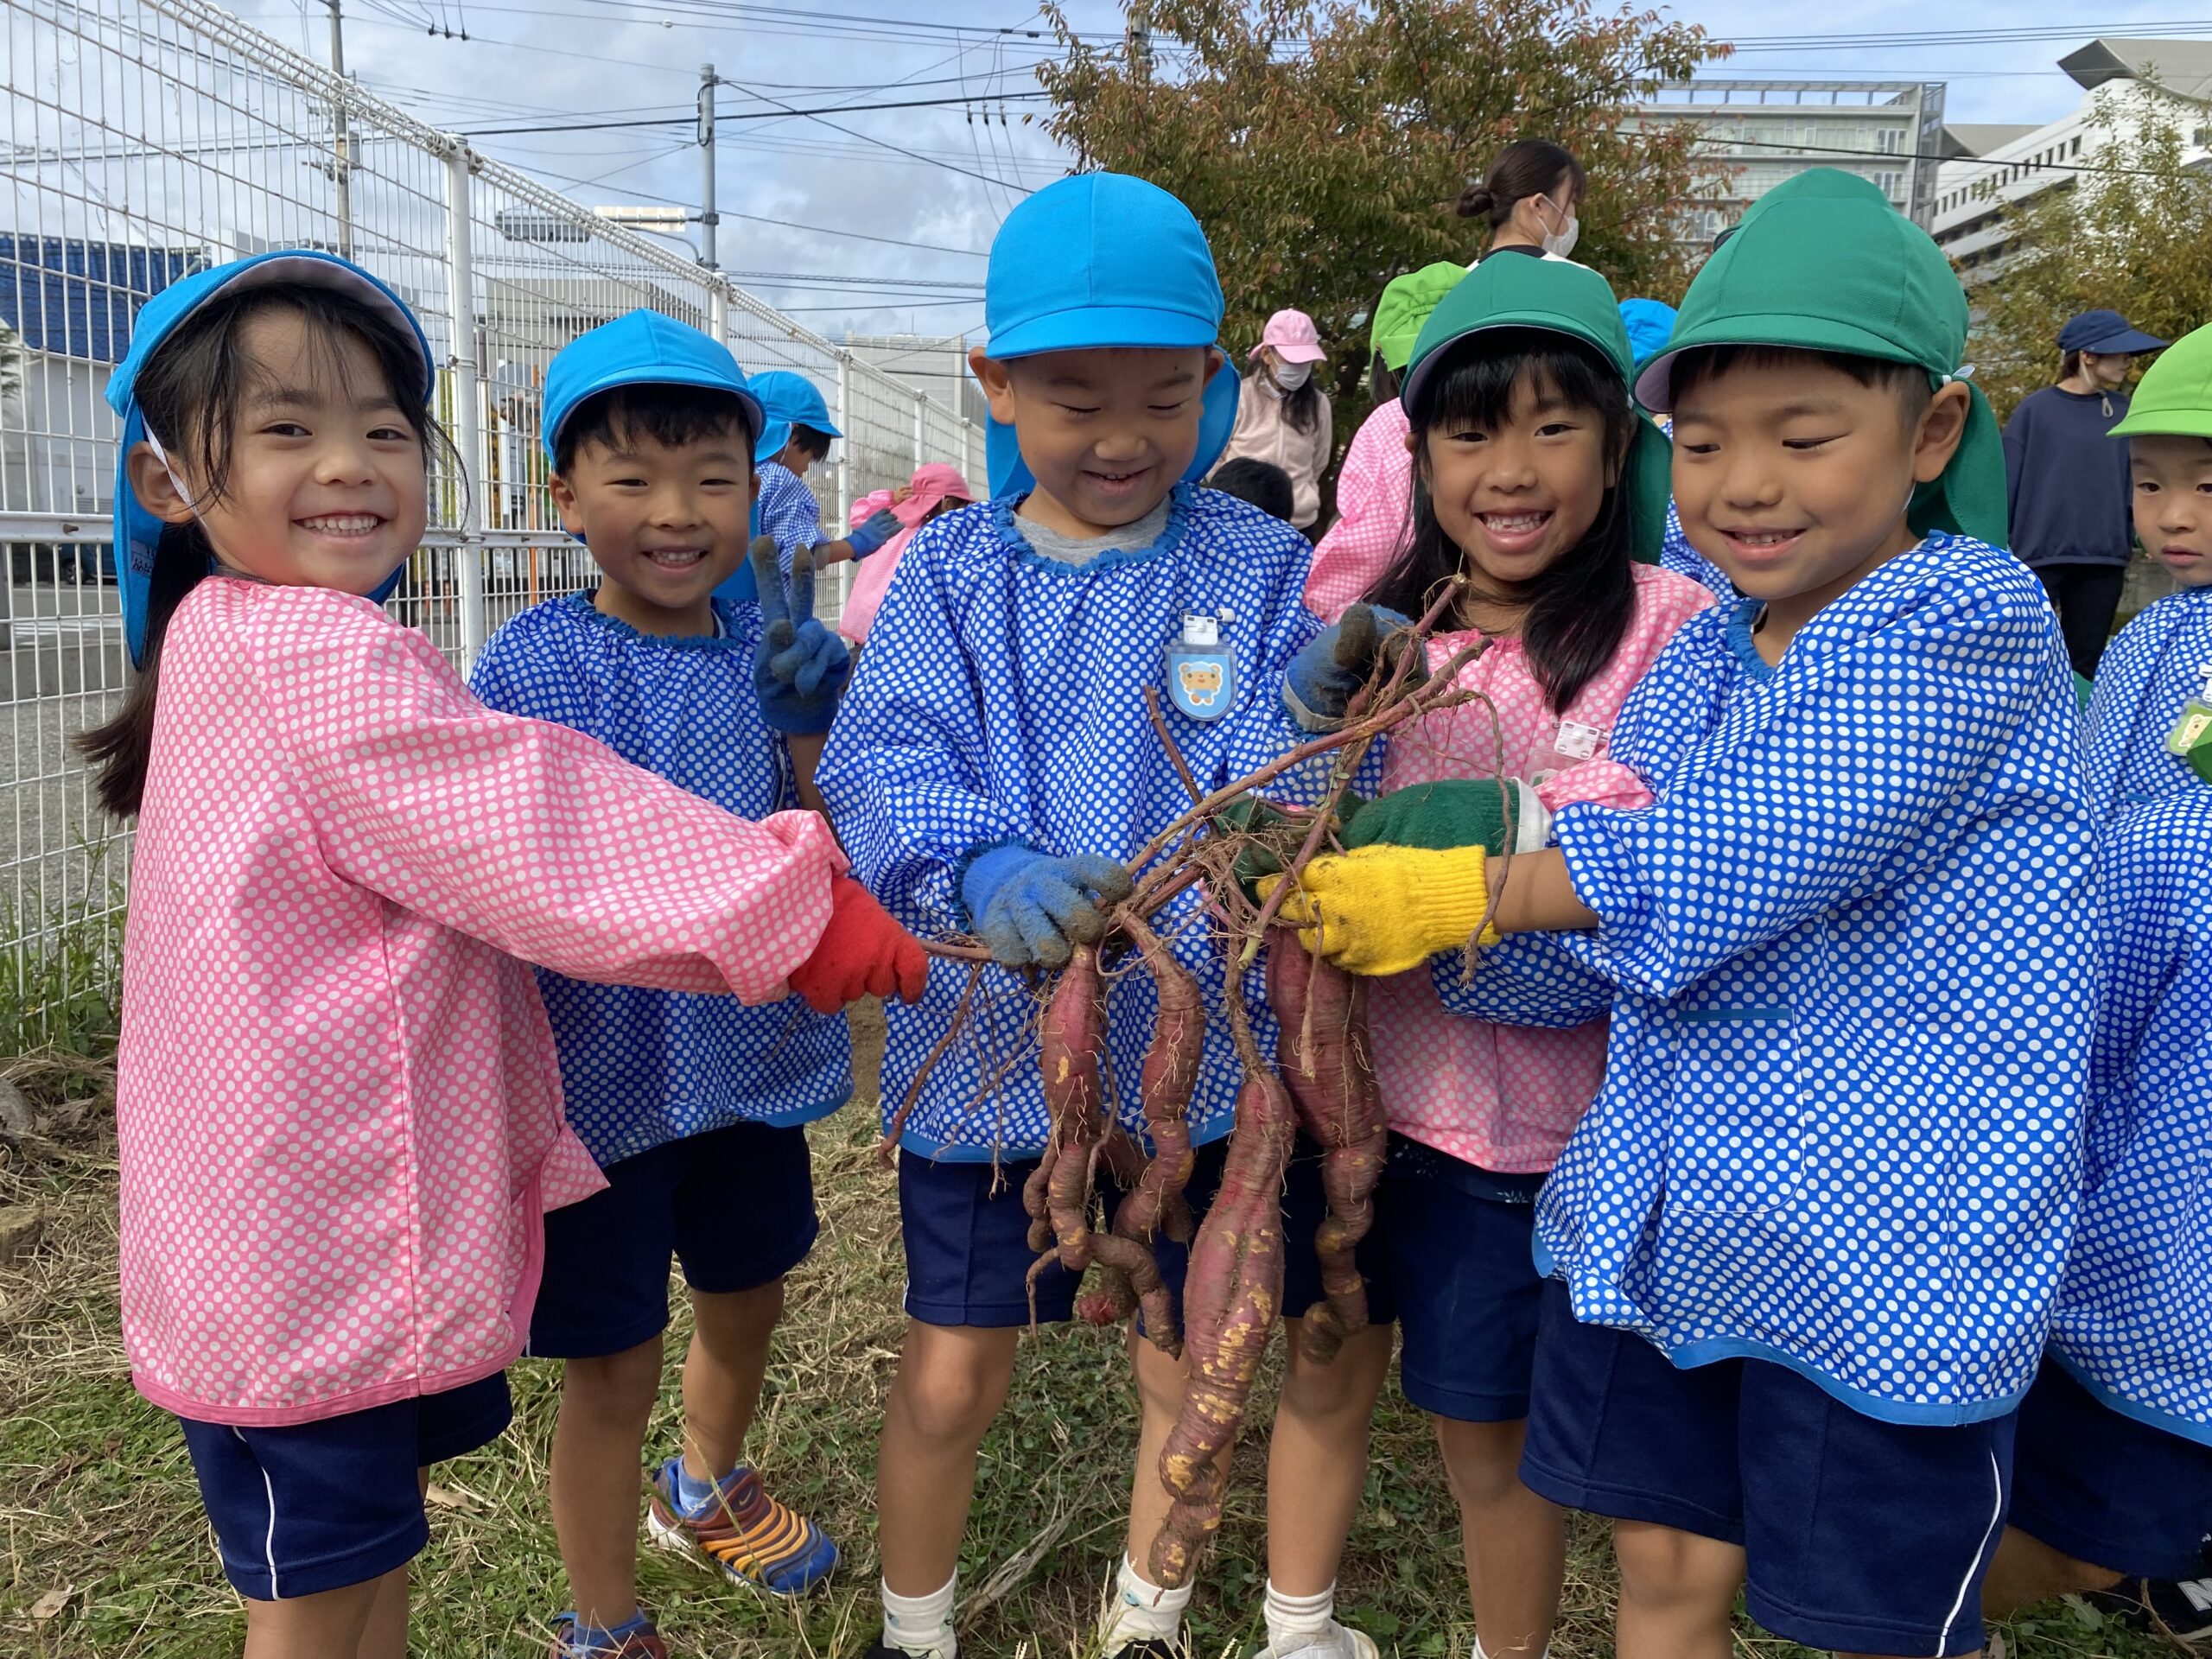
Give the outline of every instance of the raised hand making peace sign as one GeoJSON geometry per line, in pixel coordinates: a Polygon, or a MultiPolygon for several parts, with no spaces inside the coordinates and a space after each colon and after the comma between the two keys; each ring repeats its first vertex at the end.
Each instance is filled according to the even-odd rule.
{"type": "Polygon", "coordinates": [[[753,539],[749,554],[765,626],[753,660],[753,683],[766,723],[787,735],[817,735],[828,731],[851,671],[850,656],[842,639],[814,617],[815,568],[811,551],[802,548],[795,554],[789,580],[782,576],[774,538],[763,535],[753,539]]]}

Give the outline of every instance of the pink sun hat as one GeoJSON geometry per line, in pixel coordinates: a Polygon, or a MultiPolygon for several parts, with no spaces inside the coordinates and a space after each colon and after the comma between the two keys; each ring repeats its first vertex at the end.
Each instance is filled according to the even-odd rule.
{"type": "Polygon", "coordinates": [[[947,499],[970,503],[978,498],[957,467],[945,463],[929,463],[917,468],[912,477],[906,499],[891,506],[895,517],[910,528],[919,524],[931,510],[947,499]]]}
{"type": "Polygon", "coordinates": [[[1293,308],[1276,311],[1268,321],[1260,341],[1247,356],[1255,358],[1262,348],[1272,347],[1283,360],[1294,363],[1313,363],[1323,360],[1327,355],[1319,343],[1317,327],[1311,316],[1293,308]]]}

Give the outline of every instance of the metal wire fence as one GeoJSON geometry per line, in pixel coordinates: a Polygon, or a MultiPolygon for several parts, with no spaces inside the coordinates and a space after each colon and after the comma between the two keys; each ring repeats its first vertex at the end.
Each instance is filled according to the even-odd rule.
{"type": "Polygon", "coordinates": [[[589,557],[560,531],[548,491],[537,414],[546,364],[575,335],[640,306],[664,311],[724,337],[747,369],[796,368],[820,385],[846,437],[816,480],[834,534],[858,495],[903,482],[923,461],[949,461],[980,474],[982,435],[944,404],[875,369],[728,283],[496,162],[200,0],[0,0],[7,70],[0,262],[0,547],[8,565],[0,594],[0,1035],[65,1037],[79,1005],[111,991],[131,837],[99,812],[68,738],[105,717],[127,678],[109,528],[117,427],[101,394],[146,298],[195,270],[281,246],[313,246],[351,257],[391,283],[418,311],[440,367],[435,407],[461,461],[433,477],[430,529],[391,608],[466,669],[499,623],[530,603],[588,585],[589,557]]]}

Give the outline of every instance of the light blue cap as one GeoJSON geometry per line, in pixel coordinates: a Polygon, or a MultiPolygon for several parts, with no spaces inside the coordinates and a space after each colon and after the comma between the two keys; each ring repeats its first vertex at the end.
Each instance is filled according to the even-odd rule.
{"type": "MultiPolygon", "coordinates": [[[[1218,342],[1224,303],[1211,250],[1194,215],[1178,198],[1147,181],[1117,174],[1094,173],[1058,181],[1026,199],[1005,219],[992,245],[985,285],[988,356],[997,361],[1071,349],[1211,347],[1218,342]]],[[[1210,473],[1233,434],[1241,380],[1226,359],[1206,388],[1198,449],[1185,481],[1197,481],[1210,473]]],[[[987,466],[994,495],[1017,493],[1034,486],[1013,429],[993,419],[987,433],[987,466]]]]}
{"type": "Polygon", "coordinates": [[[762,397],[727,346],[707,334],[658,311],[640,308],[581,335],[555,356],[546,372],[543,403],[543,440],[549,460],[555,456],[560,431],[575,410],[591,397],[619,387],[652,385],[688,386],[728,392],[741,402],[749,429],[757,435],[766,423],[762,397]]]}
{"type": "Polygon", "coordinates": [[[826,400],[813,382],[796,371],[770,370],[754,376],[751,385],[765,411],[766,423],[755,448],[756,463],[775,459],[787,447],[794,425],[804,425],[834,438],[842,438],[842,430],[831,423],[826,400]]]}
{"type": "MultiPolygon", "coordinates": [[[[156,294],[141,309],[134,323],[129,349],[106,384],[105,399],[122,422],[114,488],[113,535],[127,648],[134,667],[143,665],[151,578],[163,523],[139,505],[128,481],[128,456],[148,433],[135,393],[137,378],[167,338],[198,308],[221,296],[247,289],[283,285],[325,288],[345,293],[387,315],[416,340],[423,359],[420,405],[427,407],[435,391],[436,372],[430,349],[416,315],[391,289],[360,267],[331,254],[310,250],[280,250],[197,272],[156,294]]],[[[370,597],[381,603],[400,582],[404,566],[370,597]]],[[[156,435],[173,445],[182,442],[184,434],[156,435]]]]}
{"type": "Polygon", "coordinates": [[[1640,365],[1665,349],[1678,315],[1674,308],[1656,300],[1637,297],[1619,301],[1618,311],[1627,331],[1632,359],[1640,365]]]}

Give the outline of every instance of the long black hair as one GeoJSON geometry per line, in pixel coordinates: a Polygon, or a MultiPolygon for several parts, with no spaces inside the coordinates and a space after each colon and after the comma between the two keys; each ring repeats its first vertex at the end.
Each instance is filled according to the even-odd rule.
{"type": "Polygon", "coordinates": [[[1616,366],[1592,346],[1552,331],[1501,329],[1480,333],[1452,346],[1429,383],[1411,422],[1416,452],[1412,513],[1398,554],[1366,596],[1370,601],[1409,615],[1424,613],[1440,584],[1460,572],[1465,556],[1440,525],[1428,486],[1427,446],[1431,431],[1454,427],[1494,430],[1507,420],[1516,388],[1524,381],[1600,418],[1616,476],[1586,536],[1535,580],[1521,633],[1528,661],[1553,710],[1562,714],[1618,653],[1634,613],[1633,518],[1624,475],[1637,419],[1616,366]]]}
{"type": "Polygon", "coordinates": [[[1262,358],[1253,371],[1255,378],[1264,378],[1270,382],[1273,393],[1283,401],[1286,422],[1297,431],[1312,432],[1318,423],[1323,395],[1318,382],[1322,362],[1311,365],[1307,378],[1297,389],[1287,391],[1274,378],[1273,371],[1262,358]]]}
{"type": "MultiPolygon", "coordinates": [[[[413,427],[428,463],[435,449],[453,454],[449,441],[417,401],[424,374],[421,349],[414,334],[390,315],[346,293],[317,286],[270,285],[212,298],[181,322],[140,370],[133,388],[146,425],[181,470],[197,480],[199,507],[219,502],[228,497],[240,406],[264,371],[241,341],[245,325],[272,312],[290,309],[304,318],[308,351],[321,356],[343,380],[346,342],[356,340],[369,351],[385,385],[413,427]]],[[[95,789],[105,810],[121,817],[140,810],[153,738],[163,638],[177,607],[207,574],[213,550],[197,518],[163,527],[150,576],[143,663],[115,716],[75,738],[76,747],[95,766],[95,789]]]]}

